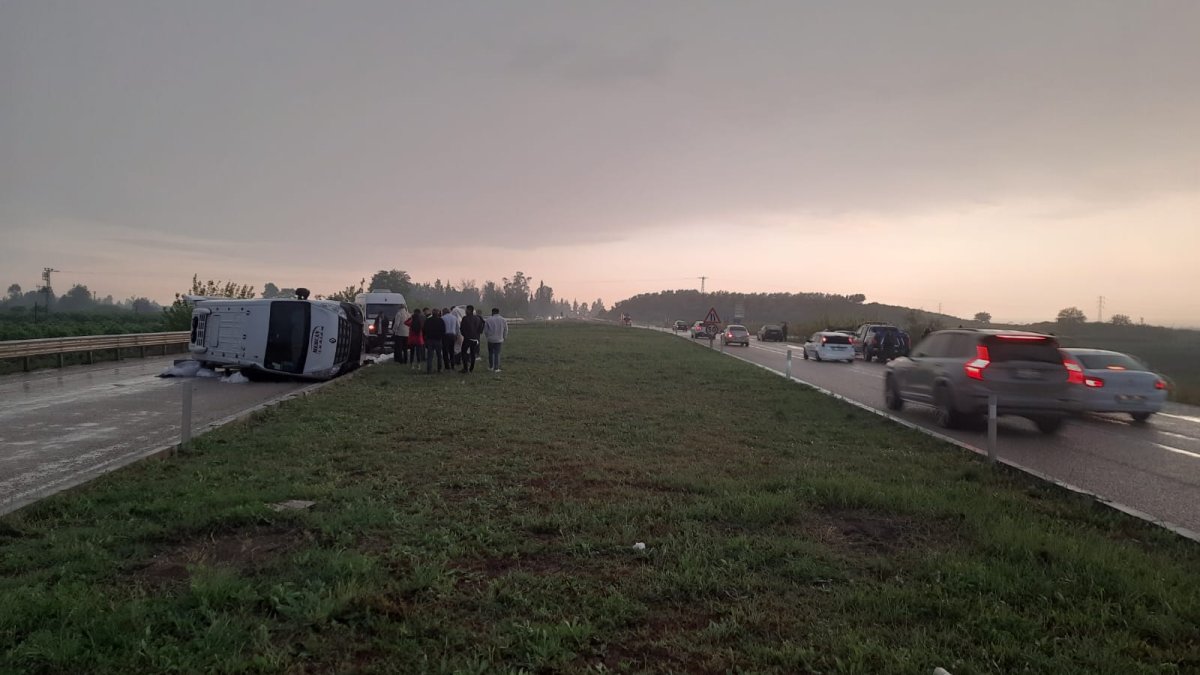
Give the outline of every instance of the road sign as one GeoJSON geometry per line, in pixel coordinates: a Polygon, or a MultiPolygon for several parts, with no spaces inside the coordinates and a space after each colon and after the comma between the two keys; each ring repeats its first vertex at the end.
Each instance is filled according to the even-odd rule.
{"type": "Polygon", "coordinates": [[[717,324],[722,323],[714,307],[712,307],[708,312],[705,319],[704,318],[704,323],[713,324],[717,324]]]}

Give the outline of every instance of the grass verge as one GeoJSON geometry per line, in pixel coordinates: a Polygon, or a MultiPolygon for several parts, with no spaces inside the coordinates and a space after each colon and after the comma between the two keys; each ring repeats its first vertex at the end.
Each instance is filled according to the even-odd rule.
{"type": "Polygon", "coordinates": [[[605,326],[529,325],[513,331],[503,373],[427,375],[390,363],[199,438],[190,450],[166,461],[142,463],[0,519],[0,672],[382,672],[628,671],[927,672],[939,664],[952,672],[1155,673],[1200,670],[1200,551],[1194,544],[1019,474],[988,466],[961,451],[749,366],[661,334],[605,326]],[[276,512],[267,506],[290,498],[317,502],[308,510],[276,512]]]}

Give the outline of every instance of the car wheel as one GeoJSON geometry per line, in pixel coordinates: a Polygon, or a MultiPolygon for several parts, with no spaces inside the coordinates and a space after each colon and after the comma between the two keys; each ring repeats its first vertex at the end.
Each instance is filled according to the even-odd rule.
{"type": "Polygon", "coordinates": [[[1145,412],[1136,412],[1130,414],[1134,422],[1143,423],[1147,421],[1153,413],[1145,412]]]}
{"type": "Polygon", "coordinates": [[[1039,431],[1044,434],[1053,434],[1059,431],[1063,425],[1064,421],[1064,417],[1041,417],[1033,420],[1039,431]]]}
{"type": "Polygon", "coordinates": [[[886,407],[891,410],[898,411],[903,409],[904,403],[897,383],[895,379],[892,375],[888,375],[885,379],[884,395],[886,407]]]}
{"type": "Polygon", "coordinates": [[[935,393],[934,400],[935,418],[938,426],[948,429],[954,429],[958,427],[960,423],[960,416],[953,406],[953,401],[949,390],[944,386],[940,386],[935,393]]]}
{"type": "Polygon", "coordinates": [[[819,351],[814,354],[815,358],[815,360],[819,362],[822,361],[819,351]]]}
{"type": "Polygon", "coordinates": [[[804,349],[803,351],[802,349],[803,359],[805,360],[809,360],[809,355],[806,349],[804,349]]]}
{"type": "Polygon", "coordinates": [[[864,348],[862,352],[863,360],[868,363],[870,362],[872,357],[870,352],[868,349],[864,348]]]}

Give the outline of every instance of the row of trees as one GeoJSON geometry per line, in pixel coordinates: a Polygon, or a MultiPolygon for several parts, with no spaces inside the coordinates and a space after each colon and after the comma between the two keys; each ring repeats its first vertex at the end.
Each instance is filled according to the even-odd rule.
{"type": "MultiPolygon", "coordinates": [[[[1076,326],[1081,325],[1087,322],[1087,318],[1083,311],[1073,306],[1060,310],[1056,318],[1056,323],[1069,326],[1076,326]]],[[[1129,315],[1117,313],[1111,316],[1108,323],[1117,326],[1130,326],[1134,324],[1132,319],[1129,315]]]]}
{"type": "Polygon", "coordinates": [[[8,287],[5,295],[0,300],[0,310],[15,310],[19,313],[72,312],[86,312],[124,310],[142,313],[155,313],[161,308],[156,302],[144,297],[133,297],[118,301],[111,295],[99,297],[85,285],[75,284],[65,293],[60,296],[55,295],[52,289],[41,288],[33,290],[25,290],[16,282],[8,287]]]}

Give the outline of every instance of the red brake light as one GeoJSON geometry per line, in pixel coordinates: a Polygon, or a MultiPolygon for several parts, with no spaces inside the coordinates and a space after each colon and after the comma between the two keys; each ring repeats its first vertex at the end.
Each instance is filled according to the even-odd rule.
{"type": "Polygon", "coordinates": [[[1068,372],[1068,384],[1085,384],[1085,379],[1080,365],[1076,362],[1068,357],[1064,356],[1063,360],[1063,364],[1066,368],[1068,372]]]}
{"type": "Polygon", "coordinates": [[[1100,378],[1092,377],[1088,376],[1084,378],[1084,383],[1087,387],[1094,388],[1102,388],[1104,385],[1104,380],[1100,378]]]}
{"type": "Polygon", "coordinates": [[[1158,380],[1155,384],[1155,389],[1160,390],[1167,389],[1168,385],[1164,380],[1158,380]]]}
{"type": "Polygon", "coordinates": [[[979,380],[984,380],[983,371],[990,363],[990,356],[986,345],[976,345],[977,355],[975,359],[964,364],[964,369],[967,376],[972,379],[979,380]]]}
{"type": "Polygon", "coordinates": [[[376,328],[377,327],[373,324],[370,324],[368,329],[370,333],[371,332],[375,332],[376,328]]]}
{"type": "Polygon", "coordinates": [[[1044,341],[1048,339],[1044,336],[1032,335],[1002,335],[996,335],[996,339],[1008,341],[1044,341]]]}

